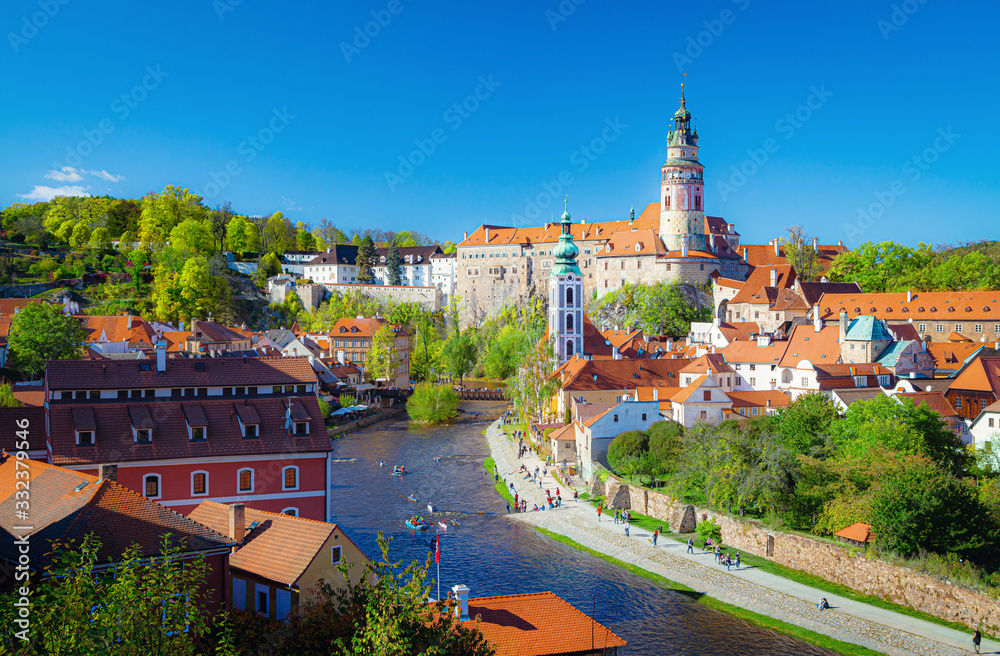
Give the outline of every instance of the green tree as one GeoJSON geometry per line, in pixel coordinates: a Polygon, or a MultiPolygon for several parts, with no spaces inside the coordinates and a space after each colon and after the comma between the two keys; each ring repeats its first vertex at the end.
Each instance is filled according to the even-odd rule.
{"type": "Polygon", "coordinates": [[[407,412],[412,421],[423,424],[437,424],[457,417],[457,409],[461,402],[458,395],[450,385],[440,385],[423,381],[416,386],[407,403],[407,412]]]}
{"type": "Polygon", "coordinates": [[[209,222],[192,219],[186,219],[170,230],[169,239],[171,246],[205,256],[209,256],[214,252],[215,244],[211,230],[211,226],[209,222]]]}
{"type": "Polygon", "coordinates": [[[375,333],[372,338],[365,369],[365,375],[368,380],[392,380],[395,376],[395,333],[388,323],[383,323],[375,333]]]}
{"type": "Polygon", "coordinates": [[[149,248],[159,249],[168,238],[174,227],[185,220],[192,219],[200,222],[205,220],[207,209],[203,204],[203,198],[185,188],[168,185],[162,192],[149,194],[142,199],[142,209],[139,224],[139,237],[143,245],[149,248]]]}
{"type": "Polygon", "coordinates": [[[392,244],[389,248],[386,260],[387,276],[389,285],[398,286],[402,284],[402,260],[395,244],[392,244]]]}
{"type": "Polygon", "coordinates": [[[655,335],[666,334],[679,336],[689,333],[691,321],[706,321],[711,319],[711,307],[701,308],[691,303],[685,294],[686,286],[680,283],[659,283],[655,285],[630,285],[604,295],[595,306],[597,320],[603,325],[622,326],[639,325],[646,333],[655,335]]]}
{"type": "MultiPolygon", "coordinates": [[[[0,643],[3,652],[20,656],[52,654],[146,654],[153,656],[192,656],[199,653],[198,638],[208,633],[212,626],[211,616],[207,608],[208,592],[204,584],[211,570],[203,557],[181,561],[184,545],[164,537],[159,557],[150,558],[143,555],[138,546],[131,547],[110,566],[98,556],[101,546],[98,539],[90,534],[78,547],[54,545],[52,575],[34,585],[32,597],[30,639],[25,643],[17,639],[13,630],[5,631],[0,643]]],[[[0,613],[6,626],[13,627],[17,611],[12,594],[2,599],[0,613]]],[[[218,654],[227,656],[237,652],[224,648],[218,654]]]]}
{"type": "Polygon", "coordinates": [[[46,360],[73,359],[82,359],[86,351],[85,346],[87,335],[78,318],[63,313],[61,306],[41,304],[29,304],[14,316],[9,331],[8,346],[20,370],[26,372],[35,372],[44,371],[46,360]]]}
{"type": "Polygon", "coordinates": [[[295,228],[287,218],[280,212],[276,212],[267,219],[261,237],[261,250],[280,254],[293,249],[295,244],[295,228]]]}
{"type": "Polygon", "coordinates": [[[259,239],[259,235],[256,226],[242,216],[235,216],[226,224],[226,239],[231,250],[241,253],[257,251],[260,246],[259,239]]]}
{"type": "Polygon", "coordinates": [[[668,420],[656,422],[645,431],[648,437],[648,449],[651,457],[665,464],[667,471],[671,471],[675,468],[683,447],[682,440],[684,432],[683,425],[675,421],[668,420]]]}
{"type": "Polygon", "coordinates": [[[228,224],[235,216],[233,212],[231,203],[228,201],[207,212],[208,221],[213,241],[213,251],[222,251],[225,246],[228,224]]]}
{"type": "Polygon", "coordinates": [[[558,380],[553,375],[558,363],[551,340],[543,340],[529,350],[523,358],[516,375],[507,380],[507,393],[521,412],[534,416],[541,422],[544,415],[546,406],[560,388],[558,380]]]}
{"type": "Polygon", "coordinates": [[[642,431],[629,431],[620,434],[612,439],[608,447],[607,457],[608,463],[615,472],[623,473],[623,466],[628,460],[642,458],[649,450],[649,437],[642,431]]]}
{"type": "Polygon", "coordinates": [[[722,542],[721,526],[716,522],[714,516],[709,519],[700,521],[696,525],[696,531],[700,538],[703,544],[710,538],[716,543],[722,542]]]}
{"type": "Polygon", "coordinates": [[[91,235],[90,227],[83,223],[78,223],[73,229],[72,233],[68,241],[73,248],[82,248],[88,245],[91,235]]]}
{"type": "Polygon", "coordinates": [[[484,360],[484,372],[489,378],[503,380],[515,374],[525,354],[531,347],[528,337],[524,330],[515,324],[508,324],[501,329],[497,337],[492,343],[486,352],[484,360]]]}
{"type": "Polygon", "coordinates": [[[931,461],[914,459],[911,466],[901,469],[878,486],[871,503],[870,524],[877,543],[881,547],[906,555],[911,555],[923,550],[939,553],[959,553],[967,556],[982,552],[994,544],[997,526],[987,509],[980,502],[975,488],[970,484],[956,478],[931,461]]]}
{"type": "Polygon", "coordinates": [[[794,268],[799,279],[803,281],[812,281],[817,277],[821,270],[818,253],[814,250],[809,237],[801,226],[792,226],[787,228],[788,237],[784,241],[786,261],[794,268]]]}
{"type": "Polygon", "coordinates": [[[265,253],[259,260],[257,269],[254,275],[254,281],[257,285],[262,287],[266,285],[267,279],[282,272],[282,266],[280,261],[274,253],[265,253]]]}
{"type": "Polygon", "coordinates": [[[111,246],[110,232],[105,226],[99,226],[92,231],[89,240],[89,245],[90,249],[98,251],[106,250],[110,250],[111,246]]]}
{"type": "Polygon", "coordinates": [[[312,251],[316,250],[316,240],[313,234],[304,228],[300,228],[296,230],[295,241],[295,246],[296,250],[305,251],[312,251]]]}
{"type": "Polygon", "coordinates": [[[371,236],[366,236],[360,241],[356,258],[357,276],[357,282],[363,284],[373,284],[375,280],[373,268],[376,262],[376,251],[374,242],[371,236]]]}
{"type": "Polygon", "coordinates": [[[933,252],[931,246],[921,243],[915,248],[890,242],[879,243],[865,242],[856,249],[839,254],[835,259],[829,273],[830,279],[836,282],[857,282],[866,293],[890,292],[916,288],[923,289],[923,285],[913,283],[918,281],[933,260],[933,252]]]}
{"type": "Polygon", "coordinates": [[[475,345],[469,334],[465,332],[455,334],[445,342],[442,353],[443,360],[445,368],[453,378],[458,377],[461,385],[465,375],[471,371],[477,356],[475,345]]]}
{"type": "Polygon", "coordinates": [[[776,414],[775,430],[785,445],[794,452],[806,455],[812,454],[826,445],[833,423],[840,418],[840,413],[829,397],[819,393],[809,393],[799,397],[776,414]]]}
{"type": "Polygon", "coordinates": [[[20,407],[24,405],[14,397],[12,388],[10,384],[5,383],[0,385],[0,407],[20,407]]]}

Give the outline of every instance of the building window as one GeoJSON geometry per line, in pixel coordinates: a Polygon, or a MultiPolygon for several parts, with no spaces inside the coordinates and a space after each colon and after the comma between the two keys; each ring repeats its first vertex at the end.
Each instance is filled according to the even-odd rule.
{"type": "Polygon", "coordinates": [[[801,387],[805,388],[808,387],[809,383],[807,378],[803,377],[800,382],[801,382],[801,387]]]}
{"type": "Polygon", "coordinates": [[[955,324],[954,329],[955,332],[961,333],[963,330],[963,325],[961,324],[955,324]]]}
{"type": "Polygon", "coordinates": [[[137,444],[151,444],[151,429],[136,429],[135,433],[136,437],[135,440],[137,444]]]}
{"type": "Polygon", "coordinates": [[[614,423],[618,423],[619,419],[619,417],[616,413],[614,416],[613,414],[613,421],[614,423]]]}
{"type": "Polygon", "coordinates": [[[191,441],[202,441],[206,439],[206,428],[202,426],[192,426],[191,429],[191,441]]]}
{"type": "Polygon", "coordinates": [[[919,324],[918,328],[918,332],[924,333],[927,332],[927,325],[925,324],[919,324]]]}
{"type": "Polygon", "coordinates": [[[331,547],[331,564],[336,565],[340,564],[342,559],[342,546],[338,545],[331,547]]]}
{"type": "Polygon", "coordinates": [[[958,411],[962,409],[962,398],[960,397],[956,397],[955,400],[955,407],[958,411]]]}
{"type": "Polygon", "coordinates": [[[712,400],[711,395],[711,391],[705,390],[707,391],[703,391],[703,400],[706,401],[710,401],[712,400]]]}
{"type": "Polygon", "coordinates": [[[269,587],[258,583],[259,584],[255,584],[255,609],[257,613],[265,616],[269,616],[269,587]]]}
{"type": "Polygon", "coordinates": [[[755,415],[754,416],[758,415],[758,409],[757,407],[753,407],[751,410],[751,415],[755,415]]]}
{"type": "Polygon", "coordinates": [[[245,610],[245,605],[246,581],[235,577],[232,578],[233,590],[232,606],[237,609],[241,610],[245,610]]]}
{"type": "Polygon", "coordinates": [[[254,482],[253,470],[249,468],[238,470],[238,492],[253,492],[254,482]]]}
{"type": "Polygon", "coordinates": [[[647,414],[642,412],[641,419],[643,422],[647,421],[647,414]]]}
{"type": "Polygon", "coordinates": [[[982,399],[980,402],[980,407],[981,411],[985,411],[986,407],[987,407],[987,403],[986,399],[982,399]]]}
{"type": "Polygon", "coordinates": [[[756,385],[756,381],[755,377],[752,377],[749,379],[749,383],[751,387],[755,387],[756,385]]]}
{"type": "Polygon", "coordinates": [[[160,497],[160,475],[156,474],[148,474],[143,477],[143,484],[144,496],[150,499],[156,499],[160,497]]]}
{"type": "Polygon", "coordinates": [[[294,517],[298,517],[299,513],[298,509],[294,507],[289,507],[281,511],[283,515],[288,515],[294,517]]]}
{"type": "Polygon", "coordinates": [[[939,323],[940,324],[936,324],[935,328],[935,332],[938,333],[942,333],[943,331],[943,325],[939,323]]]}
{"type": "Polygon", "coordinates": [[[750,364],[749,367],[750,371],[755,371],[755,364],[750,364]]]}
{"type": "Polygon", "coordinates": [[[988,420],[988,427],[993,428],[995,423],[995,419],[991,417],[988,420]]]}
{"type": "Polygon", "coordinates": [[[975,324],[974,327],[974,332],[977,333],[981,333],[983,332],[983,328],[982,324],[975,324]]]}
{"type": "Polygon", "coordinates": [[[77,443],[78,446],[93,446],[95,442],[94,437],[94,431],[76,431],[77,443]]]}
{"type": "Polygon", "coordinates": [[[198,471],[191,474],[191,496],[208,495],[208,473],[204,471],[198,471]]]}
{"type": "Polygon", "coordinates": [[[707,411],[701,411],[700,414],[700,419],[703,421],[707,420],[707,411]]]}
{"type": "Polygon", "coordinates": [[[303,436],[308,435],[308,426],[309,426],[307,422],[295,422],[294,425],[294,436],[303,436]]]}
{"type": "Polygon", "coordinates": [[[293,490],[298,489],[298,467],[294,466],[288,466],[282,469],[283,475],[283,489],[288,490],[293,490]]]}

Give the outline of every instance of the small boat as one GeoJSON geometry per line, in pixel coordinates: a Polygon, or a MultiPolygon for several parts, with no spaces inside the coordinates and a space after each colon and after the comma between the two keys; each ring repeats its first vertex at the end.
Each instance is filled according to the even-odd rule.
{"type": "Polygon", "coordinates": [[[417,498],[413,495],[412,494],[407,497],[410,501],[417,502],[417,498]]]}
{"type": "Polygon", "coordinates": [[[412,518],[405,521],[405,525],[412,530],[425,530],[431,527],[432,523],[422,519],[418,519],[414,522],[412,518]]]}
{"type": "Polygon", "coordinates": [[[447,530],[447,524],[443,521],[438,522],[438,524],[439,527],[444,530],[447,530]]]}
{"type": "Polygon", "coordinates": [[[401,476],[406,474],[404,473],[406,473],[404,468],[400,466],[395,466],[392,471],[392,475],[395,476],[401,476]]]}
{"type": "Polygon", "coordinates": [[[435,511],[434,507],[430,502],[429,504],[428,502],[427,507],[429,513],[434,513],[435,511]]]}

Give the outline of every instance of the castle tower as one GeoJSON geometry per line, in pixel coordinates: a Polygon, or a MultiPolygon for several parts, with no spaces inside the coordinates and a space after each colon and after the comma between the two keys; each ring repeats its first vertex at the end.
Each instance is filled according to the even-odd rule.
{"type": "Polygon", "coordinates": [[[667,159],[661,170],[661,206],[659,234],[666,248],[671,251],[706,250],[703,167],[698,158],[698,132],[691,124],[691,113],[687,110],[682,83],[680,107],[674,115],[672,128],[668,134],[667,159]]]}
{"type": "Polygon", "coordinates": [[[571,217],[568,211],[568,200],[567,207],[561,218],[561,232],[558,243],[553,250],[553,254],[556,258],[550,278],[549,321],[549,336],[554,339],[554,349],[559,362],[564,362],[576,355],[583,355],[583,306],[582,289],[583,277],[576,260],[580,249],[574,244],[571,232],[571,217]]]}

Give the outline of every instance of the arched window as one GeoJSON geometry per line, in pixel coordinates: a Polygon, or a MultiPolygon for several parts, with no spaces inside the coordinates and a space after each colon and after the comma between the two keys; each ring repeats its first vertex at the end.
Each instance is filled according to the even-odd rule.
{"type": "Polygon", "coordinates": [[[254,472],[252,468],[245,468],[240,470],[237,472],[238,478],[238,492],[253,492],[254,488],[254,472]]]}
{"type": "Polygon", "coordinates": [[[298,466],[287,466],[282,469],[282,486],[284,490],[293,490],[298,489],[298,466]]]}
{"type": "Polygon", "coordinates": [[[150,499],[157,499],[161,497],[161,478],[159,474],[147,474],[143,476],[143,492],[146,497],[150,499]]]}
{"type": "Polygon", "coordinates": [[[574,301],[573,288],[569,287],[566,291],[566,303],[567,307],[573,307],[574,301]]]}
{"type": "Polygon", "coordinates": [[[281,514],[287,515],[295,517],[299,517],[299,512],[297,508],[293,507],[282,509],[281,514]]]}
{"type": "Polygon", "coordinates": [[[566,314],[566,333],[571,335],[574,331],[574,318],[572,314],[566,314]]]}
{"type": "Polygon", "coordinates": [[[566,341],[566,358],[572,358],[574,354],[574,343],[571,339],[566,341]]]}
{"type": "Polygon", "coordinates": [[[665,209],[670,209],[671,201],[670,195],[669,194],[664,197],[664,205],[665,209]]]}

